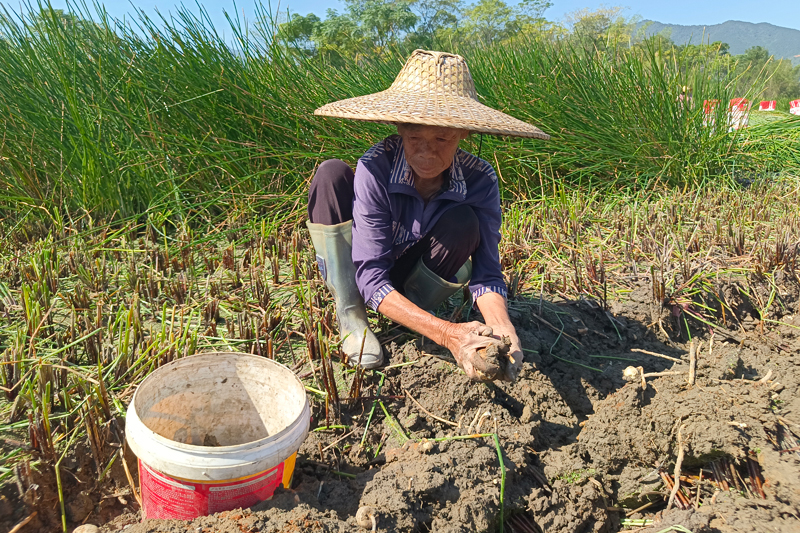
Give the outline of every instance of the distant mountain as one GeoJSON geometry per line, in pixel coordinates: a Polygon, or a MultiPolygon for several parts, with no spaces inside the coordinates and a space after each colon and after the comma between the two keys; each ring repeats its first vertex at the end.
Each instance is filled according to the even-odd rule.
{"type": "Polygon", "coordinates": [[[730,45],[730,53],[734,55],[741,54],[748,48],[755,46],[761,46],[767,49],[777,59],[791,59],[795,65],[800,63],[800,30],[777,26],[767,23],[754,23],[730,20],[721,24],[704,26],[700,25],[688,25],[668,24],[652,21],[642,21],[641,25],[650,24],[646,31],[647,36],[654,35],[668,29],[672,41],[678,44],[700,44],[701,40],[705,42],[721,41],[730,45]]]}

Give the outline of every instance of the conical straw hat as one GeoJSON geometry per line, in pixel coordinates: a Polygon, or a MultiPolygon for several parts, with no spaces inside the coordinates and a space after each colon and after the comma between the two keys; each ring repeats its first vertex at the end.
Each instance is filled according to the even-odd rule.
{"type": "Polygon", "coordinates": [[[549,135],[532,125],[479,103],[473,80],[463,57],[443,52],[416,50],[412,54],[390,88],[380,92],[330,103],[314,111],[318,115],[385,123],[408,123],[465,129],[471,131],[491,134],[548,139],[549,135]]]}

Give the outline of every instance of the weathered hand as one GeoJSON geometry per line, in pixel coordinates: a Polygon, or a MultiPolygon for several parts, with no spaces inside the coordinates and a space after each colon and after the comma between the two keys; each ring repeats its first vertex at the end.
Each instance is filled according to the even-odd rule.
{"type": "Polygon", "coordinates": [[[521,344],[517,335],[514,327],[510,325],[506,326],[496,325],[492,327],[494,337],[498,339],[506,337],[510,340],[511,344],[508,354],[508,364],[505,365],[503,379],[510,382],[516,381],[522,368],[524,356],[522,350],[521,344]]]}
{"type": "Polygon", "coordinates": [[[488,347],[494,345],[499,347],[500,343],[492,336],[493,332],[491,328],[479,322],[475,321],[470,323],[451,324],[446,337],[446,345],[469,378],[478,381],[487,381],[497,379],[503,375],[502,370],[498,364],[480,355],[479,349],[485,352],[488,347]]]}

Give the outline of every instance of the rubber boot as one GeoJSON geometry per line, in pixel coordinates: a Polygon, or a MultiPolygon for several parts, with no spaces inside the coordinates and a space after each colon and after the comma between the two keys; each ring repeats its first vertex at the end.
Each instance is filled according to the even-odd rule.
{"type": "Polygon", "coordinates": [[[355,282],[355,267],[352,261],[352,221],[331,225],[316,224],[309,221],[307,225],[310,233],[320,271],[327,288],[334,297],[340,336],[343,340],[342,351],[346,355],[348,364],[354,365],[358,364],[360,355],[360,367],[367,369],[379,367],[383,362],[382,347],[373,332],[369,329],[365,305],[355,282]]]}
{"type": "Polygon", "coordinates": [[[469,282],[472,272],[472,263],[469,259],[457,272],[455,276],[457,281],[455,283],[444,280],[425,266],[424,261],[420,258],[404,283],[404,296],[420,308],[429,311],[437,307],[469,282]]]}

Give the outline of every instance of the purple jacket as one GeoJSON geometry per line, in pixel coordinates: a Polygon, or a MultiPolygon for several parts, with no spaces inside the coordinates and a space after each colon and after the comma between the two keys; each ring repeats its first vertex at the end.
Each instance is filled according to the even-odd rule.
{"type": "Polygon", "coordinates": [[[352,241],[352,256],[356,269],[356,281],[359,291],[369,306],[376,311],[382,300],[394,289],[388,275],[396,259],[430,231],[444,212],[463,203],[473,208],[479,220],[480,244],[472,256],[473,270],[470,288],[474,300],[486,292],[496,292],[506,297],[507,291],[499,260],[501,213],[497,176],[489,163],[459,149],[450,168],[450,188],[432,199],[426,206],[414,186],[411,170],[405,159],[402,141],[398,135],[393,135],[374,145],[360,158],[355,172],[352,241]]]}

